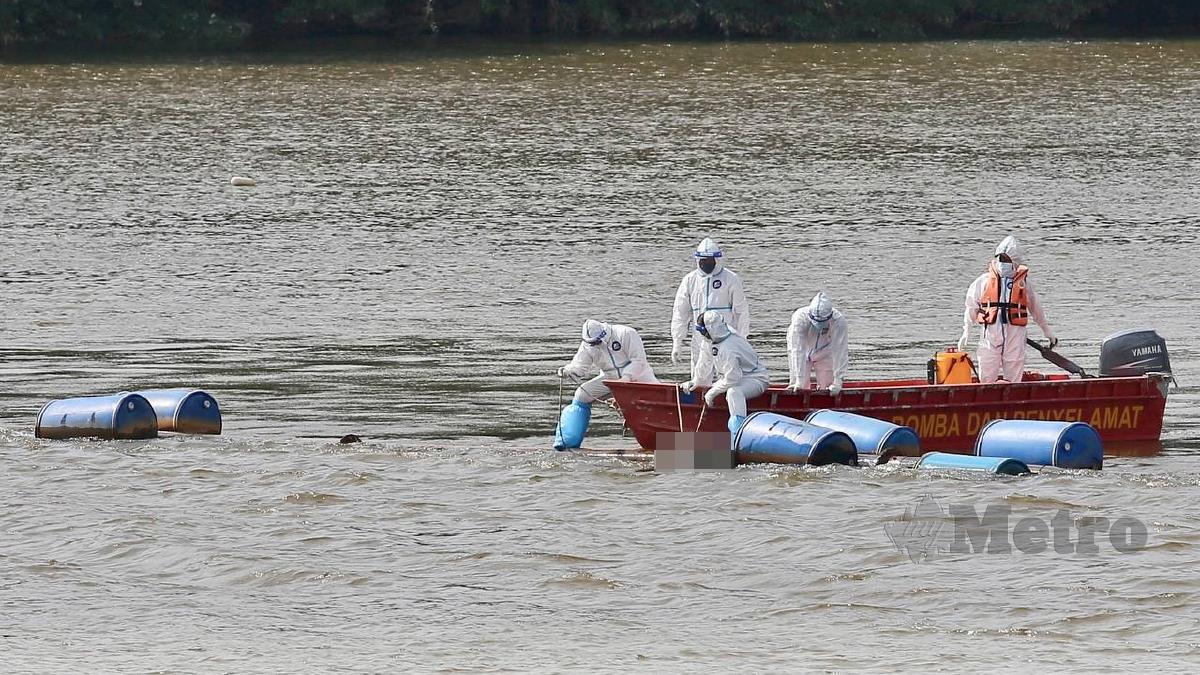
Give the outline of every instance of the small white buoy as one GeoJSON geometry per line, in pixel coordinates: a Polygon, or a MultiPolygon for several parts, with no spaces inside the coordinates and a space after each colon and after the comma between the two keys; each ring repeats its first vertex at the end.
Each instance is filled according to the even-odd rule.
{"type": "Polygon", "coordinates": [[[255,186],[256,182],[254,179],[242,176],[235,176],[230,179],[230,184],[234,186],[255,186]]]}

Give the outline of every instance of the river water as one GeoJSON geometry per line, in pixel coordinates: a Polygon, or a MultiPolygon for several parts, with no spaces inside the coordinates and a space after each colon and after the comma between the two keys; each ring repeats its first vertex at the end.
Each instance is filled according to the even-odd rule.
{"type": "MultiPolygon", "coordinates": [[[[1200,659],[1200,345],[1195,277],[1200,250],[1200,42],[984,42],[880,45],[678,44],[487,45],[425,52],[0,64],[0,671],[526,670],[1097,669],[1194,670],[1200,659]],[[823,287],[850,317],[853,376],[922,376],[928,356],[958,337],[962,294],[1002,236],[1022,237],[1035,282],[1066,355],[1095,368],[1101,338],[1123,328],[1154,326],[1168,340],[1175,374],[1159,456],[1108,459],[1104,472],[987,480],[892,469],[743,467],[731,473],[655,473],[639,462],[549,452],[559,393],[554,371],[575,349],[580,321],[591,316],[638,326],[661,378],[683,378],[668,361],[671,297],[700,237],[716,236],[748,287],[753,339],[779,382],[785,381],[784,332],[791,312],[823,287]],[[1146,528],[1145,546],[1122,553],[1101,530],[1096,549],[995,552],[942,551],[914,564],[887,533],[928,494],[942,508],[1011,508],[1011,519],[1134,519],[1146,528]],[[203,386],[222,402],[224,435],[112,442],[34,440],[36,410],[49,398],[167,386],[203,386]],[[255,188],[229,187],[233,174],[257,178],[255,188]],[[361,445],[335,444],[347,432],[363,436],[361,445]]],[[[631,449],[612,411],[599,411],[588,446],[631,449]]]]}

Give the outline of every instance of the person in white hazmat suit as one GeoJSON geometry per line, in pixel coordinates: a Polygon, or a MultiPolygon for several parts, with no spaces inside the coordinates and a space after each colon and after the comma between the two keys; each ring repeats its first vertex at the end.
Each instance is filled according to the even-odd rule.
{"type": "Polygon", "coordinates": [[[793,315],[787,334],[787,343],[790,377],[788,389],[794,392],[810,389],[810,372],[814,374],[819,388],[828,389],[831,394],[836,396],[842,389],[849,366],[848,328],[846,319],[823,291],[812,298],[809,306],[798,309],[793,315]]]}
{"type": "Polygon", "coordinates": [[[966,351],[973,325],[981,325],[981,332],[977,354],[980,381],[984,383],[994,383],[1002,376],[1008,382],[1021,382],[1025,362],[1027,326],[1031,317],[1037,324],[1053,348],[1058,342],[1047,322],[1035,291],[1028,277],[1028,269],[1024,264],[1024,251],[1019,241],[1011,235],[1001,241],[987,270],[971,283],[966,293],[963,332],[958,342],[958,350],[966,351]]]}
{"type": "Polygon", "coordinates": [[[698,339],[692,330],[698,320],[705,312],[714,311],[720,314],[727,325],[743,337],[748,337],[750,318],[749,311],[741,279],[734,271],[724,267],[722,250],[712,238],[704,238],[693,253],[697,268],[684,276],[678,288],[674,301],[671,325],[673,345],[671,356],[672,363],[678,363],[683,359],[683,339],[691,332],[690,350],[691,378],[702,384],[710,384],[715,373],[711,351],[704,340],[698,339]]]}
{"type": "Polygon", "coordinates": [[[577,380],[597,372],[596,376],[579,385],[570,404],[563,409],[555,436],[554,449],[559,450],[580,447],[590,419],[592,402],[609,398],[612,394],[604,380],[621,380],[643,382],[658,382],[647,359],[641,338],[635,329],[625,325],[611,324],[589,319],[582,325],[582,342],[572,360],[557,371],[559,378],[568,377],[577,380]]]}
{"type": "MultiPolygon", "coordinates": [[[[705,404],[712,408],[718,398],[724,394],[730,415],[728,426],[731,433],[736,433],[747,416],[747,401],[764,393],[769,386],[769,373],[753,348],[745,338],[727,326],[723,316],[718,310],[708,310],[696,321],[695,330],[703,339],[713,360],[720,379],[709,388],[704,397],[705,404]]],[[[680,386],[688,394],[702,384],[692,379],[680,386]]]]}

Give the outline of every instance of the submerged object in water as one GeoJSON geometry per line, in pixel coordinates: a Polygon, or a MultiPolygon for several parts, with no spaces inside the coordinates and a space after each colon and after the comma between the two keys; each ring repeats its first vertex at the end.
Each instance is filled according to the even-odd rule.
{"type": "Polygon", "coordinates": [[[149,401],[157,416],[159,430],[190,434],[220,434],[222,430],[222,420],[220,410],[216,400],[205,391],[187,388],[141,391],[135,392],[149,401]]]}
{"type": "Polygon", "coordinates": [[[915,457],[920,455],[920,439],[912,428],[895,424],[875,418],[829,409],[821,409],[811,413],[804,419],[807,423],[842,432],[851,437],[859,454],[880,454],[879,463],[885,463],[891,456],[908,456],[915,457]]]}
{"type": "Polygon", "coordinates": [[[983,427],[975,443],[974,454],[983,457],[1007,457],[1020,460],[1028,464],[1074,469],[1102,469],[1103,459],[1103,446],[1098,432],[1091,425],[1081,422],[1044,421],[1038,420],[994,420],[983,427]]]}
{"type": "Polygon", "coordinates": [[[52,400],[45,404],[39,412],[35,426],[35,437],[50,439],[61,439],[91,437],[106,439],[138,439],[155,438],[158,434],[158,423],[154,408],[146,398],[138,394],[122,393],[114,395],[52,400]]]}
{"type": "Polygon", "coordinates": [[[930,452],[922,456],[914,466],[919,469],[938,469],[975,471],[1003,475],[1021,475],[1031,473],[1028,466],[1019,460],[1005,457],[984,457],[937,452],[930,452]]]}
{"type": "Polygon", "coordinates": [[[738,463],[768,462],[773,463],[823,465],[835,463],[858,466],[858,457],[854,442],[847,434],[774,413],[760,411],[749,415],[741,425],[732,442],[738,463]]]}
{"type": "Polygon", "coordinates": [[[564,407],[560,415],[560,421],[555,433],[554,450],[577,449],[581,446],[590,422],[591,410],[591,404],[583,403],[573,399],[570,404],[564,407]]]}

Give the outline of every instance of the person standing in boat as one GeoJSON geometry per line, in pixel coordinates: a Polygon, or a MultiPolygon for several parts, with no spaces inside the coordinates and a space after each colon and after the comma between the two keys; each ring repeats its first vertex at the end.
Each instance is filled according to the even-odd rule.
{"type": "Polygon", "coordinates": [[[848,333],[847,321],[824,292],[818,292],[808,306],[799,309],[793,314],[787,334],[787,343],[790,377],[788,389],[793,392],[810,389],[810,370],[815,376],[819,388],[828,389],[831,394],[836,396],[842,389],[849,365],[848,333]]]}
{"type": "Polygon", "coordinates": [[[960,351],[966,351],[972,326],[977,324],[982,327],[977,356],[981,383],[993,383],[1002,377],[1009,382],[1019,382],[1022,378],[1026,356],[1026,337],[1029,318],[1033,318],[1053,348],[1058,342],[1047,322],[1032,284],[1029,279],[1022,246],[1016,238],[1010,235],[1000,242],[988,267],[968,288],[965,299],[964,329],[957,346],[960,351]]]}
{"type": "Polygon", "coordinates": [[[589,318],[582,326],[582,342],[572,360],[557,370],[559,379],[567,377],[577,380],[598,372],[593,378],[579,385],[570,404],[563,409],[555,436],[554,449],[580,448],[591,415],[591,403],[609,398],[613,395],[604,380],[619,380],[654,383],[658,381],[647,359],[642,340],[635,329],[624,325],[603,323],[589,318]]]}
{"type": "Polygon", "coordinates": [[[723,252],[712,238],[705,238],[699,244],[694,254],[696,268],[683,277],[677,291],[673,307],[671,326],[673,345],[671,356],[672,363],[679,363],[683,357],[683,340],[691,333],[690,350],[691,378],[709,383],[715,375],[712,355],[704,340],[697,339],[693,329],[699,319],[705,312],[712,311],[719,313],[727,325],[744,338],[748,336],[750,317],[741,279],[736,273],[723,265],[723,252]]]}
{"type": "MultiPolygon", "coordinates": [[[[747,401],[764,393],[769,385],[769,373],[753,348],[743,336],[729,328],[720,312],[710,309],[698,318],[694,328],[712,357],[719,380],[709,388],[704,397],[705,404],[710,407],[714,406],[718,397],[725,396],[730,416],[728,426],[731,433],[736,433],[747,416],[747,401]]],[[[708,382],[693,379],[680,386],[683,391],[689,393],[708,382]]]]}

